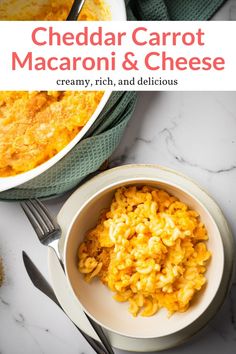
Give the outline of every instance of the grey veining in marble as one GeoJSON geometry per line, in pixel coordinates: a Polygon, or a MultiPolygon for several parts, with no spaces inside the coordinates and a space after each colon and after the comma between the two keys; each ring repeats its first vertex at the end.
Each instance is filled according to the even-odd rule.
{"type": "MultiPolygon", "coordinates": [[[[140,93],[137,109],[127,129],[119,147],[112,157],[111,162],[112,166],[128,163],[157,163],[173,168],[190,176],[202,185],[218,201],[236,234],[236,193],[235,189],[236,175],[236,92],[230,92],[177,92],[147,92],[140,93]]],[[[0,290],[0,354],[92,354],[93,352],[64,314],[48,299],[33,287],[25,272],[21,256],[22,247],[27,251],[43,273],[47,276],[47,249],[39,244],[21,210],[17,203],[6,203],[0,202],[0,254],[3,258],[4,262],[6,278],[3,286],[0,290]]],[[[166,352],[170,354],[235,354],[236,342],[236,278],[232,289],[222,308],[206,328],[190,341],[180,347],[166,352]]],[[[214,20],[236,20],[236,0],[229,0],[214,17],[214,20]]],[[[47,203],[51,210],[57,213],[67,196],[47,203]]]]}

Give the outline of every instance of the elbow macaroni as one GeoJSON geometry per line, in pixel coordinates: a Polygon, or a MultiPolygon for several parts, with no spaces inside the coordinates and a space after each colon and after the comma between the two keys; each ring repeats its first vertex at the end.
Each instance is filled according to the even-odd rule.
{"type": "Polygon", "coordinates": [[[97,226],[87,234],[85,240],[80,246],[78,252],[78,268],[88,282],[97,276],[114,294],[114,300],[121,302],[129,302],[129,310],[133,316],[141,315],[146,317],[154,315],[161,308],[166,308],[170,315],[176,312],[183,312],[187,310],[195,293],[201,289],[206,281],[204,274],[206,270],[206,263],[211,255],[208,250],[205,242],[208,238],[206,228],[201,222],[197,212],[189,209],[187,205],[170,195],[165,191],[145,186],[140,188],[133,186],[119,188],[116,192],[109,210],[103,214],[97,226]]]}

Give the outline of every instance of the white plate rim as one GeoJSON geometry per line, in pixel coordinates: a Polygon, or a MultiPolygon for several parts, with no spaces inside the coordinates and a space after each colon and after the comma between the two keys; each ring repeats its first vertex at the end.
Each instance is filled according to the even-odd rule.
{"type": "MultiPolygon", "coordinates": [[[[156,176],[165,175],[181,181],[186,185],[198,192],[197,198],[204,203],[206,207],[212,209],[209,213],[218,215],[216,222],[221,232],[224,249],[227,254],[225,258],[225,267],[222,282],[225,286],[221,286],[214,300],[205,313],[193,324],[178,333],[160,338],[146,339],[139,339],[129,338],[106,331],[109,338],[114,347],[124,350],[140,352],[157,351],[164,350],[178,345],[184,342],[191,337],[207,324],[214,315],[224,301],[226,295],[230,286],[234,265],[234,244],[233,237],[227,222],[222,212],[219,207],[209,195],[193,181],[182,174],[167,168],[157,165],[142,165],[128,165],[114,168],[104,172],[90,180],[76,190],[66,202],[58,215],[58,220],[61,225],[64,235],[66,225],[65,214],[65,210],[69,209],[72,202],[80,195],[79,201],[83,192],[88,191],[93,194],[91,186],[93,185],[95,189],[96,182],[105,182],[107,177],[113,180],[115,176],[120,176],[120,174],[131,173],[133,176],[139,174],[144,174],[143,178],[146,178],[146,174],[151,172],[156,176]]],[[[55,257],[52,251],[49,251],[48,257],[49,271],[49,275],[55,291],[63,307],[68,313],[68,308],[58,288],[57,278],[58,274],[55,270],[55,257]]],[[[86,330],[85,319],[81,315],[80,320],[73,318],[78,326],[82,326],[82,330],[86,330]]],[[[97,339],[96,335],[87,328],[87,334],[97,339]]]]}

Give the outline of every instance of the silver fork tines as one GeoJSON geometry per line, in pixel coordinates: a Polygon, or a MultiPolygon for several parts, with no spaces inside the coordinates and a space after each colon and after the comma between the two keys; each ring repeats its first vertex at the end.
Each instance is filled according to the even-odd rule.
{"type": "Polygon", "coordinates": [[[21,206],[37,235],[39,240],[43,245],[51,247],[55,252],[60,262],[64,271],[64,265],[61,258],[58,246],[59,241],[61,234],[61,229],[57,222],[50,214],[46,207],[42,202],[37,199],[27,200],[28,201],[21,202],[21,206]]]}
{"type": "Polygon", "coordinates": [[[46,207],[37,199],[32,199],[34,200],[30,200],[20,203],[25,213],[36,233],[41,243],[48,246],[51,242],[59,238],[61,231],[60,227],[54,218],[53,219],[46,207]]]}

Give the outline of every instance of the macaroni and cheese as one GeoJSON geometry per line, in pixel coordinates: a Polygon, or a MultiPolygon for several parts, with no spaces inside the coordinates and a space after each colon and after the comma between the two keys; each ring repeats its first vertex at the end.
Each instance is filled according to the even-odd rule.
{"type": "Polygon", "coordinates": [[[189,209],[187,205],[165,191],[146,186],[142,187],[131,186],[120,188],[116,191],[109,210],[103,213],[97,226],[87,233],[84,241],[80,246],[78,252],[78,268],[88,283],[97,276],[114,294],[114,299],[120,302],[129,302],[129,310],[133,316],[153,316],[160,308],[166,308],[170,315],[176,312],[183,312],[187,310],[196,292],[200,291],[206,282],[204,274],[206,270],[206,264],[211,255],[207,248],[206,242],[208,238],[207,232],[196,211],[189,209]]]}
{"type": "MultiPolygon", "coordinates": [[[[7,177],[31,170],[49,159],[63,149],[78,133],[86,124],[96,109],[103,95],[103,92],[87,92],[83,91],[75,92],[34,92],[0,91],[0,177],[7,177]]],[[[0,20],[65,20],[74,0],[43,0],[35,2],[31,0],[27,1],[23,0],[2,0],[0,8],[0,20]]],[[[86,0],[85,4],[79,17],[80,20],[104,20],[110,19],[110,11],[103,0],[86,0]]]]}
{"type": "MultiPolygon", "coordinates": [[[[0,20],[49,20],[47,21],[56,20],[66,20],[74,0],[41,0],[37,1],[29,0],[1,0],[0,11],[0,20]]],[[[110,11],[109,7],[106,4],[105,0],[86,0],[82,10],[80,14],[79,19],[84,21],[89,20],[93,21],[102,20],[107,20],[111,18],[110,11]]]]}
{"type": "Polygon", "coordinates": [[[87,92],[83,91],[67,92],[54,92],[50,91],[44,92],[8,92],[0,91],[0,177],[5,177],[15,175],[30,170],[46,161],[55,155],[65,147],[78,133],[87,122],[96,109],[103,95],[103,92],[87,92]]]}

